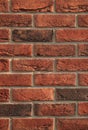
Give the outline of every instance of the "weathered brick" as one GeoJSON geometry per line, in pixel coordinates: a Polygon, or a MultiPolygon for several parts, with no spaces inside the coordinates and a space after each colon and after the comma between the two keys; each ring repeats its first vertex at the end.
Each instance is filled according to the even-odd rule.
{"type": "Polygon", "coordinates": [[[88,71],[88,59],[58,59],[57,62],[57,70],[60,71],[88,71]]]}
{"type": "Polygon", "coordinates": [[[71,12],[75,13],[80,12],[88,12],[88,0],[56,0],[56,11],[59,12],[71,12]]]}
{"type": "Polygon", "coordinates": [[[24,30],[20,29],[22,30],[14,30],[12,33],[12,40],[16,42],[23,42],[21,41],[25,42],[23,41],[28,42],[51,42],[52,40],[53,35],[53,31],[51,30],[24,30]]]}
{"type": "Polygon", "coordinates": [[[81,56],[88,56],[88,44],[79,44],[78,47],[78,55],[81,56]]]}
{"type": "Polygon", "coordinates": [[[57,119],[57,130],[73,130],[71,129],[76,130],[87,130],[88,128],[88,119],[82,118],[83,119],[77,118],[73,118],[75,119],[57,119]]]}
{"type": "Polygon", "coordinates": [[[57,45],[53,44],[55,45],[51,45],[47,44],[49,45],[42,44],[38,44],[34,46],[34,52],[35,56],[75,56],[75,45],[67,44],[69,45],[63,44],[65,45],[57,45]]]}
{"type": "Polygon", "coordinates": [[[31,105],[29,104],[1,104],[0,107],[0,116],[4,116],[2,117],[6,116],[4,117],[13,116],[30,116],[31,114],[31,105]]]}
{"type": "Polygon", "coordinates": [[[9,89],[0,89],[0,102],[8,102],[10,97],[9,93],[9,89]]]}
{"type": "Polygon", "coordinates": [[[9,126],[9,119],[5,119],[4,118],[0,119],[0,130],[9,130],[10,129],[9,126]]]}
{"type": "Polygon", "coordinates": [[[79,74],[78,79],[79,85],[82,86],[88,86],[88,74],[84,73],[83,74],[79,74]]]}
{"type": "Polygon", "coordinates": [[[73,30],[69,29],[59,29],[61,30],[57,30],[56,33],[56,41],[59,42],[87,42],[88,40],[88,30],[84,29],[71,29],[73,30]]]}
{"type": "Polygon", "coordinates": [[[36,15],[35,18],[35,23],[36,27],[75,27],[75,16],[73,15],[36,15]]]}
{"type": "Polygon", "coordinates": [[[36,116],[71,116],[75,114],[75,104],[35,104],[34,107],[34,112],[36,116]]]}
{"type": "Polygon", "coordinates": [[[0,0],[0,12],[8,12],[8,8],[9,10],[8,5],[8,0],[0,0]]]}
{"type": "Polygon", "coordinates": [[[18,45],[14,44],[1,44],[0,47],[0,56],[6,56],[10,57],[17,56],[28,56],[26,57],[32,56],[32,43],[31,45],[23,44],[16,44],[18,45]]]}
{"type": "Polygon", "coordinates": [[[88,103],[79,103],[78,106],[78,114],[81,116],[88,116],[88,103]]]}
{"type": "Polygon", "coordinates": [[[17,12],[22,12],[26,11],[33,12],[53,12],[53,0],[37,0],[39,1],[35,0],[26,0],[26,3],[25,0],[12,0],[12,11],[17,12]]]}
{"type": "Polygon", "coordinates": [[[31,86],[32,84],[32,80],[31,82],[32,78],[31,80],[32,77],[31,74],[1,74],[0,77],[0,86],[20,86],[18,87],[23,86],[31,86]]]}
{"type": "Polygon", "coordinates": [[[24,27],[29,26],[27,27],[32,26],[32,16],[27,14],[1,14],[0,17],[0,27],[5,27],[3,26],[11,27],[15,27],[13,26],[18,27],[22,27],[23,26],[24,27]]]}
{"type": "Polygon", "coordinates": [[[78,89],[74,88],[76,89],[56,89],[56,100],[61,101],[71,101],[69,100],[74,101],[87,101],[88,99],[88,89],[78,89]]]}
{"type": "Polygon", "coordinates": [[[0,59],[0,72],[4,72],[7,71],[5,72],[9,71],[9,60],[5,59],[0,59]]]}
{"type": "Polygon", "coordinates": [[[74,74],[36,74],[35,77],[35,85],[42,86],[59,86],[57,85],[62,86],[75,86],[76,75],[74,74]]]}
{"type": "Polygon", "coordinates": [[[29,129],[32,130],[45,130],[45,129],[49,130],[53,130],[53,119],[51,118],[52,119],[48,118],[43,118],[45,119],[41,118],[43,119],[39,118],[41,119],[37,118],[31,119],[19,118],[21,119],[13,119],[12,122],[13,126],[12,127],[13,130],[17,130],[22,129],[20,130],[24,129],[29,130],[29,129]]]}
{"type": "Polygon", "coordinates": [[[53,60],[47,59],[32,59],[24,60],[20,59],[18,60],[13,60],[12,65],[13,72],[14,71],[52,71],[53,69],[53,60]]]}
{"type": "Polygon", "coordinates": [[[12,99],[15,101],[47,101],[54,100],[54,89],[44,88],[39,89],[35,88],[37,89],[13,89],[12,92],[12,99]]]}
{"type": "Polygon", "coordinates": [[[9,30],[7,29],[0,29],[0,42],[8,42],[9,40],[9,30]]]}
{"type": "Polygon", "coordinates": [[[78,26],[83,27],[88,27],[88,15],[79,15],[78,18],[78,26]]]}

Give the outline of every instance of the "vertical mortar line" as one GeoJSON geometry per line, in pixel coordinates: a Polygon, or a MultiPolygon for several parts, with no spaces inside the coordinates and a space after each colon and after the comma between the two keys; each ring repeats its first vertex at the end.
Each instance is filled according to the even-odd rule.
{"type": "Polygon", "coordinates": [[[54,126],[53,130],[56,130],[56,118],[52,119],[54,120],[54,125],[53,128],[54,126]]]}

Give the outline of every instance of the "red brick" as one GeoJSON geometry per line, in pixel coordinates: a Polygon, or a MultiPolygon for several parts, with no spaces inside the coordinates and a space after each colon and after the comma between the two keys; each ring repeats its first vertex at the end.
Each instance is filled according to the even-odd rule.
{"type": "Polygon", "coordinates": [[[53,69],[53,60],[47,59],[31,59],[25,60],[27,59],[24,60],[20,59],[18,60],[13,60],[12,65],[13,72],[14,71],[52,71],[53,69]]]}
{"type": "Polygon", "coordinates": [[[18,45],[14,44],[1,44],[0,47],[0,56],[6,56],[10,57],[17,56],[28,56],[26,57],[32,56],[32,45],[22,44],[16,44],[18,45]]]}
{"type": "Polygon", "coordinates": [[[78,47],[78,55],[81,56],[88,56],[88,44],[79,44],[78,47]]]}
{"type": "Polygon", "coordinates": [[[84,29],[71,29],[73,30],[67,29],[60,29],[62,30],[57,30],[56,33],[56,41],[59,42],[87,42],[88,40],[88,30],[84,29]]]}
{"type": "Polygon", "coordinates": [[[79,15],[78,18],[78,26],[83,27],[88,27],[88,15],[79,15]]]}
{"type": "Polygon", "coordinates": [[[64,44],[66,45],[48,45],[50,44],[46,45],[44,44],[40,45],[42,44],[38,44],[34,46],[34,50],[35,56],[75,56],[75,45],[67,44],[69,45],[64,44]]]}
{"type": "Polygon", "coordinates": [[[76,75],[74,74],[35,74],[35,85],[42,86],[59,86],[57,85],[62,86],[75,86],[76,75]]]}
{"type": "Polygon", "coordinates": [[[12,0],[12,11],[17,12],[21,12],[19,11],[25,12],[23,11],[36,12],[52,12],[53,10],[53,0],[37,0],[39,1],[35,0],[26,0],[26,3],[25,0],[12,0]]]}
{"type": "Polygon", "coordinates": [[[9,71],[9,60],[5,59],[0,59],[0,72],[4,72],[7,71],[5,72],[9,71]]]}
{"type": "Polygon", "coordinates": [[[58,59],[57,62],[57,70],[60,71],[88,71],[88,59],[58,59]]]}
{"type": "Polygon", "coordinates": [[[56,11],[59,12],[74,12],[72,13],[81,12],[88,12],[88,0],[77,0],[79,1],[75,0],[56,0],[56,11]]]}
{"type": "Polygon", "coordinates": [[[75,16],[73,15],[36,15],[35,18],[35,23],[36,27],[75,27],[75,16]]]}
{"type": "Polygon", "coordinates": [[[35,104],[34,107],[34,111],[36,116],[71,116],[75,114],[75,104],[35,104]]]}
{"type": "Polygon", "coordinates": [[[0,130],[9,130],[10,129],[9,126],[9,119],[5,119],[4,118],[0,119],[0,130]]]}
{"type": "Polygon", "coordinates": [[[83,74],[79,74],[79,79],[78,77],[79,81],[79,85],[82,86],[88,86],[88,74],[84,73],[83,74]]]}
{"type": "Polygon", "coordinates": [[[20,86],[18,87],[23,86],[31,86],[32,85],[32,81],[31,80],[32,76],[29,74],[1,74],[0,77],[1,81],[0,79],[0,86],[20,86]]]}
{"type": "Polygon", "coordinates": [[[47,101],[54,100],[54,89],[44,88],[39,89],[35,88],[37,89],[13,89],[12,92],[12,96],[14,101],[47,101]]]}
{"type": "Polygon", "coordinates": [[[0,42],[5,42],[9,41],[9,30],[7,29],[0,29],[0,42]]]}
{"type": "Polygon", "coordinates": [[[34,29],[36,30],[31,29],[27,30],[26,28],[26,30],[24,29],[16,30],[18,29],[14,30],[13,29],[12,36],[12,40],[16,42],[51,42],[53,37],[53,31],[51,30],[44,30],[36,29],[38,30],[34,29]]]}
{"type": "Polygon", "coordinates": [[[0,12],[8,12],[8,0],[0,0],[0,12]]]}
{"type": "Polygon", "coordinates": [[[1,14],[0,17],[0,22],[1,20],[0,24],[1,28],[2,26],[5,27],[3,26],[11,27],[15,27],[13,26],[17,27],[21,27],[24,26],[22,27],[29,26],[27,27],[32,26],[32,16],[31,15],[23,14],[1,14]]]}
{"type": "Polygon", "coordinates": [[[9,100],[9,89],[0,89],[0,102],[8,102],[9,100]]]}
{"type": "Polygon", "coordinates": [[[13,124],[12,129],[15,130],[21,130],[19,129],[23,130],[24,129],[29,130],[30,127],[30,130],[46,130],[44,129],[50,130],[54,130],[53,127],[53,119],[47,118],[42,119],[44,118],[40,119],[42,118],[39,119],[39,118],[30,119],[32,118],[29,119],[21,118],[19,119],[13,119],[12,122],[13,124]]]}
{"type": "Polygon", "coordinates": [[[81,118],[83,119],[77,118],[73,118],[75,119],[57,119],[57,130],[87,130],[88,128],[88,119],[81,118]]]}
{"type": "Polygon", "coordinates": [[[88,103],[79,103],[78,106],[78,114],[82,116],[88,116],[88,103]]]}

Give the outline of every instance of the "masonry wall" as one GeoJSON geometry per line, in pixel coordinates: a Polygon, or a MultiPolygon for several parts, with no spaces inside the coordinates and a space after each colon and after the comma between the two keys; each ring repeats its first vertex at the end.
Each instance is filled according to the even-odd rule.
{"type": "Polygon", "coordinates": [[[0,0],[0,130],[88,130],[88,0],[8,0],[0,0]]]}

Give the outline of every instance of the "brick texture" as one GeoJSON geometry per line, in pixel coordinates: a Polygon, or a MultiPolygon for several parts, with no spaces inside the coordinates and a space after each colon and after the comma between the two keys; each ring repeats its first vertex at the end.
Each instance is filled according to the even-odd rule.
{"type": "Polygon", "coordinates": [[[88,130],[88,0],[0,0],[0,130],[88,130]]]}

